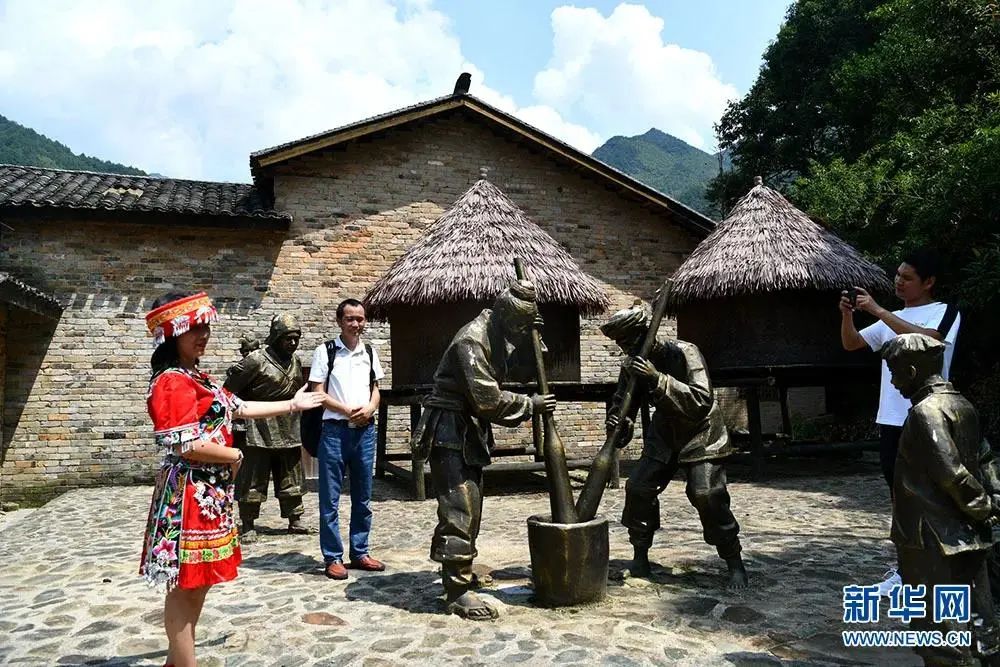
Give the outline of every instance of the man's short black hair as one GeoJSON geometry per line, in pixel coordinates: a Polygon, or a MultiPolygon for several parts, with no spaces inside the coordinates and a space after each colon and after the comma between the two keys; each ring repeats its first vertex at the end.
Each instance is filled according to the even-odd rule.
{"type": "Polygon", "coordinates": [[[336,317],[338,321],[343,318],[345,308],[348,306],[357,307],[362,307],[363,309],[363,304],[358,300],[353,298],[349,298],[342,301],[338,306],[336,312],[336,317]]]}
{"type": "Polygon", "coordinates": [[[913,267],[918,276],[924,281],[937,276],[940,269],[940,257],[936,251],[930,248],[922,247],[913,250],[906,254],[902,261],[907,264],[913,267]]]}

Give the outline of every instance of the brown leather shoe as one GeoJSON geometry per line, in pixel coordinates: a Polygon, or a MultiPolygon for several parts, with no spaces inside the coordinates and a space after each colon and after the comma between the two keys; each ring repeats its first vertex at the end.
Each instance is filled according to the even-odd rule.
{"type": "Polygon", "coordinates": [[[365,555],[357,560],[352,560],[348,565],[349,568],[367,571],[385,571],[385,565],[381,562],[373,558],[369,555],[365,555]]]}
{"type": "Polygon", "coordinates": [[[327,565],[325,569],[325,573],[328,578],[339,580],[344,580],[348,578],[348,572],[342,562],[332,562],[327,565]]]}

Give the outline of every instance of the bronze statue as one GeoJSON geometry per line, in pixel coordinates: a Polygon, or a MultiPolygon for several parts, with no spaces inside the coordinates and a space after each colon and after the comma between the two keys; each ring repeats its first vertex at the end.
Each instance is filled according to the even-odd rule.
{"type": "Polygon", "coordinates": [[[492,309],[485,309],[455,335],[445,352],[435,372],[433,390],[424,403],[425,407],[411,441],[414,460],[430,460],[439,518],[431,544],[431,558],[442,564],[442,576],[449,612],[471,620],[487,620],[498,617],[498,611],[472,591],[477,584],[472,568],[482,515],[482,485],[483,467],[489,464],[494,443],[491,423],[513,426],[530,419],[535,413],[551,413],[555,408],[555,397],[543,394],[531,397],[502,390],[499,385],[509,376],[511,357],[516,345],[528,342],[538,314],[533,284],[519,279],[497,298],[492,309]]]}
{"type": "MultiPolygon", "coordinates": [[[[643,430],[644,445],[640,459],[627,481],[622,523],[627,527],[635,556],[630,569],[632,576],[647,577],[650,573],[648,554],[655,531],[660,527],[659,496],[679,468],[684,468],[687,481],[687,496],[698,512],[706,542],[716,547],[719,556],[725,560],[729,571],[728,587],[744,588],[749,584],[742,558],[738,524],[731,510],[723,460],[732,450],[721,413],[716,403],[703,358],[696,346],[685,341],[656,339],[647,358],[628,356],[623,364],[619,385],[607,419],[608,432],[624,427],[624,443],[632,438],[634,414],[622,414],[623,390],[630,375],[637,380],[635,406],[645,402],[655,407],[654,417],[643,430]]],[[[641,306],[617,312],[600,330],[614,341],[627,355],[635,355],[649,331],[649,321],[641,306]]]]}
{"type": "MultiPolygon", "coordinates": [[[[243,419],[238,419],[234,418],[232,424],[233,446],[241,450],[245,450],[247,435],[247,421],[243,419]]],[[[244,359],[252,351],[259,349],[260,345],[259,339],[255,336],[249,333],[245,333],[240,337],[239,342],[241,359],[244,359]]],[[[231,375],[236,366],[232,366],[227,371],[227,378],[231,375]]]]}
{"type": "MultiPolygon", "coordinates": [[[[310,531],[301,522],[305,481],[301,463],[299,415],[295,413],[257,420],[248,424],[244,462],[237,476],[236,493],[242,525],[242,542],[251,543],[257,539],[254,524],[260,513],[260,506],[266,498],[269,480],[273,472],[275,495],[279,500],[281,516],[288,519],[288,529],[290,533],[306,534],[310,531]]],[[[285,400],[293,397],[303,383],[302,366],[295,354],[302,332],[292,315],[277,315],[272,320],[265,348],[251,351],[227,372],[225,387],[244,400],[261,401],[285,400]]]]}
{"type": "Polygon", "coordinates": [[[260,340],[255,336],[249,333],[244,333],[239,340],[241,358],[245,358],[249,354],[254,351],[259,349],[261,344],[260,340]]]}
{"type": "MultiPolygon", "coordinates": [[[[594,457],[576,504],[578,519],[582,521],[588,521],[596,517],[600,502],[615,465],[617,450],[627,445],[626,435],[624,427],[626,422],[620,419],[615,422],[616,427],[607,429],[605,442],[594,457]]],[[[665,315],[672,288],[672,281],[668,278],[657,294],[647,326],[647,332],[638,346],[630,351],[633,356],[647,357],[655,344],[660,323],[665,315]]],[[[637,381],[635,375],[621,375],[617,388],[618,398],[618,414],[625,415],[633,419],[638,410],[639,401],[634,400],[637,390],[637,381]]],[[[642,300],[637,300],[636,305],[640,305],[642,300]]]]}
{"type": "MultiPolygon", "coordinates": [[[[945,345],[924,334],[903,334],[890,341],[881,352],[891,374],[893,384],[912,404],[901,433],[893,483],[893,512],[891,537],[897,548],[900,574],[905,586],[926,585],[926,616],[911,620],[911,630],[962,630],[966,624],[947,619],[934,623],[935,585],[971,585],[976,612],[985,620],[984,630],[993,625],[992,604],[984,574],[986,559],[993,541],[991,526],[996,524],[1000,508],[983,485],[990,483],[983,471],[992,465],[991,456],[980,449],[983,443],[978,415],[972,405],[941,376],[945,345]]],[[[927,664],[975,664],[971,647],[927,647],[915,649],[927,664]]]]}

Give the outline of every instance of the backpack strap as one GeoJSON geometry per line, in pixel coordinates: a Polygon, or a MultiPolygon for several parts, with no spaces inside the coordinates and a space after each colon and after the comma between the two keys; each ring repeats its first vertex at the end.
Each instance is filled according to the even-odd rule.
{"type": "MultiPolygon", "coordinates": [[[[336,339],[329,339],[325,344],[328,356],[328,372],[326,381],[324,387],[324,391],[328,390],[329,378],[333,371],[334,364],[336,357],[336,339]]],[[[369,386],[370,396],[373,391],[376,381],[374,367],[374,356],[372,346],[368,343],[364,343],[365,350],[368,356],[370,368],[369,377],[369,386]]]]}
{"type": "Polygon", "coordinates": [[[947,338],[948,334],[956,319],[958,314],[958,307],[952,303],[947,305],[945,313],[936,330],[941,334],[943,339],[947,338]]]}
{"type": "Polygon", "coordinates": [[[328,357],[328,371],[324,385],[324,392],[328,392],[330,374],[331,376],[336,357],[336,339],[331,339],[324,342],[328,357]]]}
{"type": "Polygon", "coordinates": [[[369,359],[370,369],[369,377],[370,395],[373,393],[376,381],[374,367],[373,351],[371,345],[365,342],[364,344],[366,352],[369,359]]]}

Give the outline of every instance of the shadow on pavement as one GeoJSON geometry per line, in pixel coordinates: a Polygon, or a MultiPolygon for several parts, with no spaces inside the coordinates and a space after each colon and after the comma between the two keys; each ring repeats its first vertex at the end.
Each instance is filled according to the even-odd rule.
{"type": "Polygon", "coordinates": [[[299,552],[291,551],[285,553],[275,554],[266,554],[244,557],[241,567],[257,570],[272,572],[297,573],[314,573],[318,575],[323,574],[324,564],[322,560],[299,552]]]}
{"type": "Polygon", "coordinates": [[[431,571],[380,573],[350,580],[345,590],[346,598],[351,601],[360,600],[392,607],[412,613],[425,614],[441,614],[444,610],[439,574],[431,571]]]}

